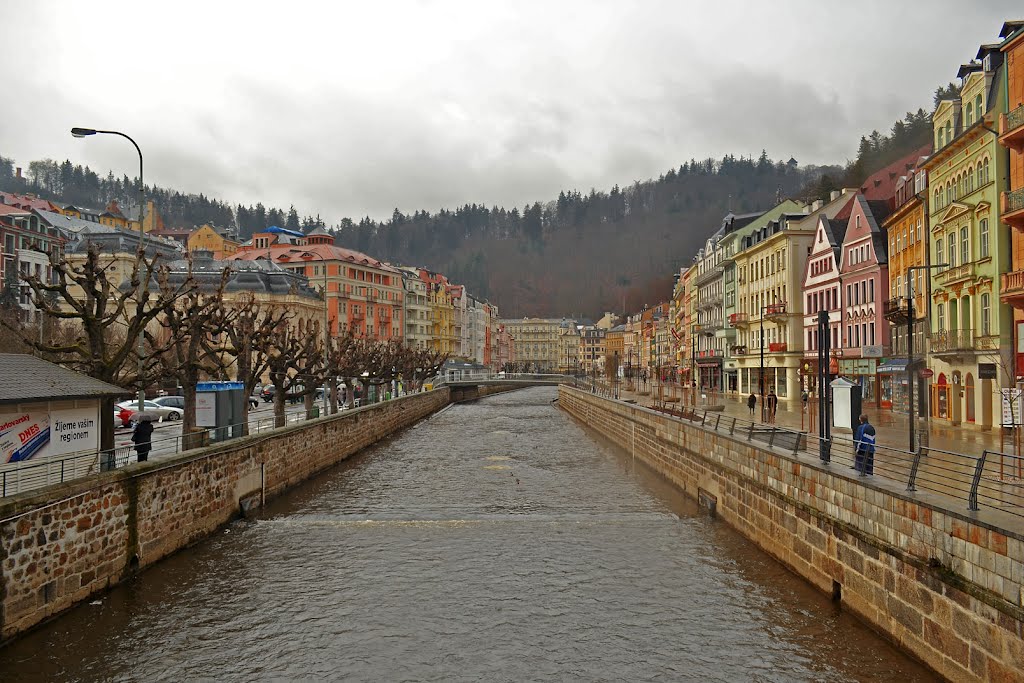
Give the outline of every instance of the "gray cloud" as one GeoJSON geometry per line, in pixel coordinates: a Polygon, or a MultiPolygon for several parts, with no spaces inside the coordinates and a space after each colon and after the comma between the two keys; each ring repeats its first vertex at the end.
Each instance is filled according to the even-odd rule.
{"type": "Polygon", "coordinates": [[[146,153],[148,181],[233,201],[296,207],[334,222],[343,216],[387,216],[395,206],[407,212],[477,202],[510,206],[553,198],[561,188],[604,189],[657,175],[689,158],[760,153],[807,163],[841,162],[853,156],[860,136],[874,128],[885,130],[907,111],[929,106],[933,89],[953,76],[1017,9],[1014,2],[989,2],[965,15],[961,2],[837,3],[686,2],[443,3],[407,2],[339,6],[247,4],[245,13],[227,3],[185,2],[172,14],[120,0],[81,5],[42,0],[5,9],[5,24],[12,42],[6,57],[5,85],[24,106],[9,106],[0,120],[0,152],[25,164],[33,158],[72,158],[102,172],[135,173],[134,150],[117,140],[72,140],[66,131],[75,124],[122,129],[136,137],[146,153]],[[145,43],[112,46],[100,36],[137,34],[145,26],[145,43]],[[47,33],[47,50],[37,50],[40,33],[47,33]],[[197,34],[196,16],[203,16],[202,35],[197,34]]]}

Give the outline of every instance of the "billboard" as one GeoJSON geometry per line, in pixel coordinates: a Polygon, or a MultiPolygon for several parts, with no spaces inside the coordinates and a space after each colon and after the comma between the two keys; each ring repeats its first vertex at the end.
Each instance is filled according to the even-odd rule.
{"type": "Polygon", "coordinates": [[[99,447],[98,405],[89,407],[47,411],[37,409],[0,415],[0,463],[17,462],[39,457],[59,456],[73,453],[96,451],[99,447]]]}

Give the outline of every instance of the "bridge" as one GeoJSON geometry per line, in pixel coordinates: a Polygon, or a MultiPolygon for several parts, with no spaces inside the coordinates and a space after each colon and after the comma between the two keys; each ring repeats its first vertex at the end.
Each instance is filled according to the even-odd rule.
{"type": "Polygon", "coordinates": [[[481,398],[490,394],[517,388],[523,388],[537,386],[557,386],[561,384],[576,385],[581,379],[572,375],[562,374],[527,373],[503,373],[460,376],[456,373],[452,373],[449,377],[436,384],[450,387],[451,393],[451,401],[456,402],[481,398]]]}

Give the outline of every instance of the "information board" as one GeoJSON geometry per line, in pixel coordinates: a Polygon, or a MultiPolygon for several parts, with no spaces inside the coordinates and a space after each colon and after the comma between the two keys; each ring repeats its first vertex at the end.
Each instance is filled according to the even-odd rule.
{"type": "Polygon", "coordinates": [[[1017,388],[1005,388],[1000,389],[1001,399],[1001,425],[1004,427],[1011,427],[1021,425],[1022,408],[1024,408],[1023,391],[1017,388]]]}

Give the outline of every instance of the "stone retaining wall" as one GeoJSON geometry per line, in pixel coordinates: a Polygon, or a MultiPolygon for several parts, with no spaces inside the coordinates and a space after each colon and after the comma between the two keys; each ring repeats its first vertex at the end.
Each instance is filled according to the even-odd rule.
{"type": "Polygon", "coordinates": [[[0,642],[5,640],[127,578],[136,571],[204,537],[239,515],[242,500],[260,503],[449,404],[449,390],[444,388],[409,396],[170,457],[99,474],[4,499],[0,506],[0,642]]]}
{"type": "Polygon", "coordinates": [[[1024,583],[1024,537],[1019,532],[1023,520],[998,512],[968,513],[936,495],[903,492],[902,486],[863,479],[830,469],[814,459],[713,432],[639,406],[616,402],[563,386],[559,393],[559,406],[656,470],[755,543],[844,605],[943,676],[954,681],[1024,681],[1024,656],[1022,590],[1024,583]]]}

